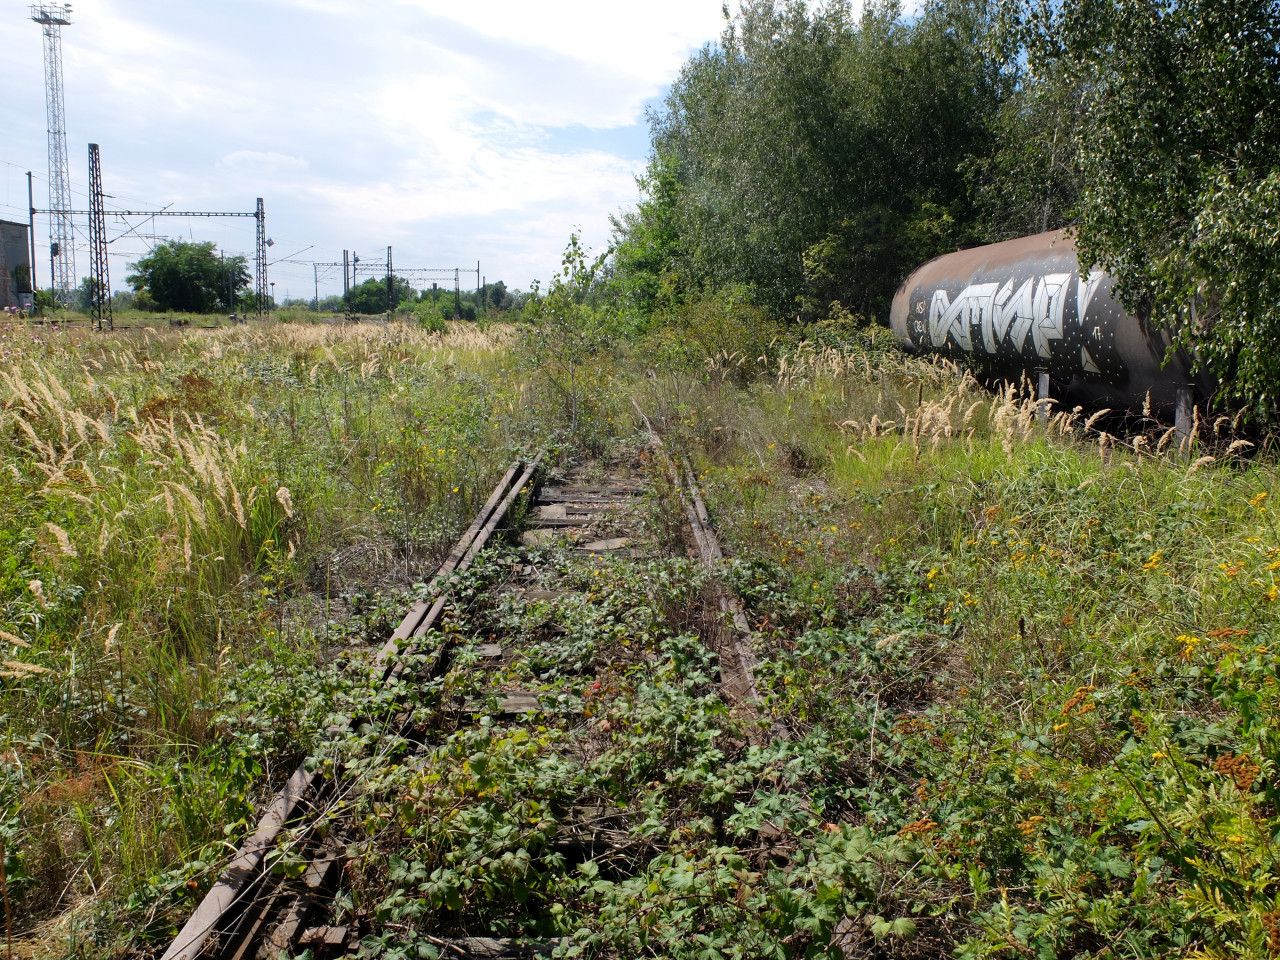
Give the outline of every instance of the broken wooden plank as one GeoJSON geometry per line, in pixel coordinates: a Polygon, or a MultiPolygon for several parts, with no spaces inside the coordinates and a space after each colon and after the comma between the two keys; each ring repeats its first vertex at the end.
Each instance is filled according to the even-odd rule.
{"type": "Polygon", "coordinates": [[[315,948],[338,948],[344,946],[348,938],[349,928],[345,926],[322,926],[309,929],[302,934],[298,942],[300,946],[315,948]]]}
{"type": "Polygon", "coordinates": [[[583,528],[597,521],[601,515],[595,514],[576,514],[569,516],[550,518],[534,518],[529,525],[534,529],[550,529],[583,528]]]}
{"type": "Polygon", "coordinates": [[[626,497],[644,494],[646,487],[639,485],[613,485],[604,487],[566,487],[544,486],[541,491],[541,499],[546,501],[566,499],[577,497],[626,497]]]}
{"type": "Polygon", "coordinates": [[[541,601],[553,601],[573,591],[544,589],[540,588],[534,588],[523,591],[523,597],[528,601],[534,602],[541,601]]]}
{"type": "Polygon", "coordinates": [[[553,528],[533,528],[522,532],[521,541],[524,545],[534,547],[545,547],[567,538],[572,540],[577,532],[575,528],[564,530],[553,528]]]}
{"type": "Polygon", "coordinates": [[[281,956],[287,956],[295,945],[306,915],[306,905],[302,898],[295,898],[290,904],[283,918],[275,927],[258,952],[257,957],[261,960],[276,960],[281,956]]]}
{"type": "MultiPolygon", "coordinates": [[[[504,694],[499,699],[496,708],[496,715],[514,715],[537,712],[543,709],[537,695],[523,691],[504,694]]],[[[490,714],[491,708],[488,701],[475,699],[466,701],[463,707],[464,712],[475,714],[490,714]]]]}

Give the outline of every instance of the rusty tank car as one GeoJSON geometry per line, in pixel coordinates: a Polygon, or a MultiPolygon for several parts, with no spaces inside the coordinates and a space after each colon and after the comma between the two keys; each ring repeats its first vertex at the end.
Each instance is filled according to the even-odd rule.
{"type": "Polygon", "coordinates": [[[1127,312],[1113,294],[1114,280],[1101,270],[1081,270],[1073,239],[1064,231],[1053,231],[940,256],[920,267],[903,282],[891,304],[890,325],[897,338],[909,351],[937,353],[970,361],[982,377],[1012,381],[1028,376],[1034,383],[1047,373],[1050,393],[1061,405],[1138,411],[1149,404],[1152,411],[1163,416],[1212,396],[1213,382],[1192,372],[1189,358],[1181,351],[1169,352],[1169,332],[1127,312]]]}

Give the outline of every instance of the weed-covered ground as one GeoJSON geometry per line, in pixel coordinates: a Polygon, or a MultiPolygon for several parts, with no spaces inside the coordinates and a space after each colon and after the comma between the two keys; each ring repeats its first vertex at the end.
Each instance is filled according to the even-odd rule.
{"type": "MultiPolygon", "coordinates": [[[[304,753],[355,760],[358,744],[318,742],[327,714],[367,695],[334,651],[386,635],[408,585],[422,577],[516,450],[545,444],[564,462],[636,440],[633,399],[698,470],[756,633],[764,706],[790,736],[756,746],[721,699],[688,592],[699,575],[678,556],[616,563],[605,582],[582,570],[584,600],[460,610],[450,630],[526,637],[529,655],[511,683],[544,683],[562,711],[540,727],[504,731],[451,722],[450,704],[479,690],[423,687],[420,720],[437,732],[426,754],[390,751],[362,772],[362,830],[344,910],[383,924],[369,955],[460,934],[561,938],[560,953],[580,956],[1269,957],[1280,953],[1280,897],[1275,871],[1279,548],[1274,464],[1209,420],[1186,452],[1157,428],[1135,439],[1068,412],[1041,426],[1028,403],[983,391],[951,369],[900,357],[876,338],[819,330],[810,344],[770,343],[772,328],[702,306],[636,347],[453,333],[443,338],[403,327],[259,327],[100,339],[14,338],[3,340],[0,611],[7,888],[19,935],[55,954],[161,945],[216,873],[263,798],[304,753]]],[[[476,592],[502,579],[508,561],[497,553],[473,575],[476,592]]],[[[679,517],[670,501],[650,518],[669,543],[679,517]]]]}
{"type": "Polygon", "coordinates": [[[821,772],[804,795],[826,831],[861,836],[879,862],[868,882],[839,884],[838,909],[881,943],[861,950],[904,956],[1273,956],[1280,952],[1280,890],[1276,886],[1277,788],[1280,554],[1274,464],[1238,460],[1249,445],[1213,436],[1228,424],[1204,422],[1195,449],[1179,453],[1165,431],[1121,441],[1068,412],[1040,428],[1030,404],[944,381],[891,355],[813,349],[743,389],[683,383],[654,390],[654,402],[699,452],[714,514],[735,555],[734,574],[760,628],[766,696],[821,772]]]}
{"type": "Polygon", "coordinates": [[[502,332],[488,335],[467,327],[439,336],[400,324],[335,327],[275,325],[174,332],[7,331],[0,341],[0,831],[5,860],[4,894],[14,934],[55,952],[90,936],[109,937],[147,918],[148,892],[165,872],[199,855],[224,836],[235,842],[258,800],[299,760],[324,716],[331,682],[311,669],[355,641],[350,624],[382,595],[406,586],[428,573],[526,438],[519,372],[513,370],[502,332]]]}

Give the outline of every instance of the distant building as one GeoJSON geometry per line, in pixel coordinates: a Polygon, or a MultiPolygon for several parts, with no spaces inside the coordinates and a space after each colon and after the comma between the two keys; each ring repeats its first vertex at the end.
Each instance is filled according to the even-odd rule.
{"type": "Polygon", "coordinates": [[[31,271],[28,224],[0,220],[0,309],[7,307],[29,308],[32,303],[33,292],[30,280],[31,271]]]}

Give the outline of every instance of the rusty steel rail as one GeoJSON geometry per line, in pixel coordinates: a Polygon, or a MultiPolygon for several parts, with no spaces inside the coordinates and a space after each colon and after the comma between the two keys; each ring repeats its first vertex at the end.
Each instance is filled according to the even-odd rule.
{"type": "Polygon", "coordinates": [[[438,589],[453,573],[466,569],[491,537],[497,526],[507,515],[516,498],[527,486],[541,465],[543,454],[539,454],[534,460],[527,463],[520,461],[512,464],[468,529],[458,541],[431,581],[428,592],[432,599],[419,601],[408,611],[400,624],[375,657],[375,667],[382,671],[383,679],[389,679],[398,669],[397,654],[412,640],[422,636],[433,628],[444,608],[447,596],[438,589]]]}
{"type": "Polygon", "coordinates": [[[710,596],[721,614],[711,641],[720,663],[720,683],[727,699],[746,721],[753,742],[763,742],[788,738],[789,734],[781,723],[762,718],[762,701],[755,677],[757,663],[754,651],[754,633],[739,594],[727,583],[723,570],[725,554],[713,525],[694,470],[687,457],[681,456],[679,466],[652,423],[633,398],[632,403],[650,438],[650,445],[657,455],[670,482],[678,495],[699,560],[711,576],[710,596]]]}
{"type": "MultiPolygon", "coordinates": [[[[308,770],[304,760],[272,800],[257,825],[167,949],[161,960],[192,960],[208,956],[239,958],[251,955],[255,940],[261,933],[270,911],[269,902],[252,911],[248,909],[271,873],[265,865],[267,855],[286,828],[301,821],[308,811],[321,809],[326,786],[320,771],[308,770]]],[[[510,512],[512,506],[540,469],[543,454],[530,461],[519,460],[511,465],[462,537],[458,540],[430,582],[427,598],[414,604],[387,642],[376,653],[372,664],[383,683],[398,676],[403,666],[399,656],[435,626],[446,604],[448,579],[454,574],[466,570],[510,512]]]]}

